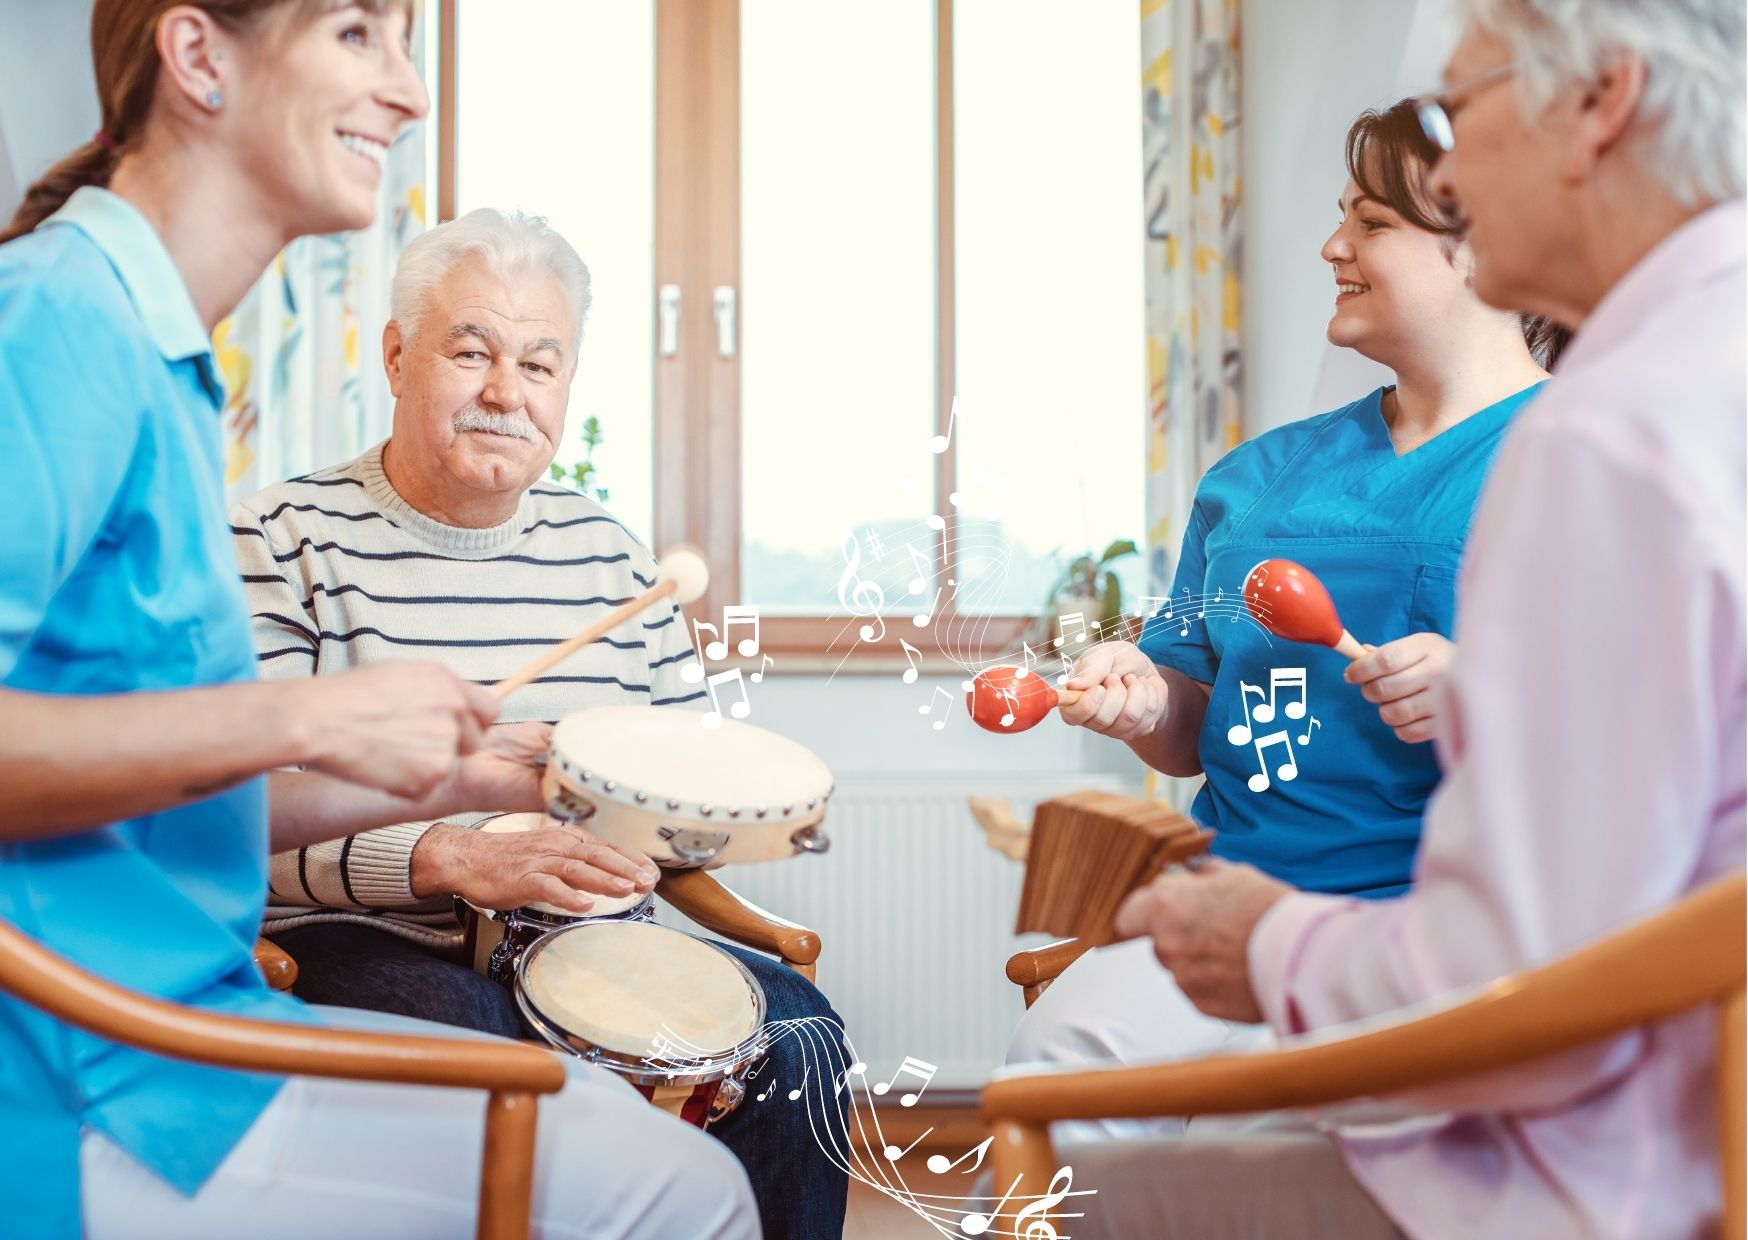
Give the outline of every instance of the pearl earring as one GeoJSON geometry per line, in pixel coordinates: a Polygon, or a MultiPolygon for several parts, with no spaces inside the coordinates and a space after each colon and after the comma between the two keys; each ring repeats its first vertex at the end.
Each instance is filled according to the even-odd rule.
{"type": "Polygon", "coordinates": [[[215,110],[219,109],[222,105],[223,100],[221,92],[215,88],[207,93],[205,100],[208,107],[215,110]]]}

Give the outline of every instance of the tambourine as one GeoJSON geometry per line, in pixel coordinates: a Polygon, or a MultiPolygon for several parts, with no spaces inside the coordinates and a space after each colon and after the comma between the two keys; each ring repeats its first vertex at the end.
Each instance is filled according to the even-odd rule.
{"type": "Polygon", "coordinates": [[[819,757],[800,744],[757,726],[725,719],[713,728],[703,727],[701,713],[683,708],[623,705],[592,708],[564,718],[554,729],[543,787],[548,814],[582,826],[602,840],[633,849],[670,868],[699,868],[824,852],[830,843],[820,828],[834,786],[830,770],[819,757]]]}

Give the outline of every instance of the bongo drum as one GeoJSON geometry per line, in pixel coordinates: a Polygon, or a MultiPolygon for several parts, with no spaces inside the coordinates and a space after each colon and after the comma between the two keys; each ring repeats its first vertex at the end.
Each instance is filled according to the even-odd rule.
{"type": "MultiPolygon", "coordinates": [[[[654,920],[654,893],[635,893],[625,896],[591,894],[592,908],[586,913],[575,913],[541,901],[510,910],[490,910],[457,896],[457,914],[464,927],[463,952],[476,970],[510,988],[518,958],[527,947],[554,929],[587,921],[604,920],[654,920]]],[[[481,821],[474,829],[489,833],[513,833],[537,830],[546,816],[538,813],[499,814],[481,821]]]]}
{"type": "Polygon", "coordinates": [[[833,788],[831,771],[819,757],[798,743],[756,726],[724,718],[714,729],[701,726],[701,714],[681,707],[624,706],[595,707],[566,717],[554,729],[543,787],[548,811],[553,817],[583,824],[598,837],[638,851],[670,868],[698,868],[824,852],[830,843],[820,828],[833,788]]]}
{"type": "Polygon", "coordinates": [[[516,968],[514,995],[529,1023],[556,1047],[622,1076],[655,1104],[702,1128],[734,1109],[744,1096],[746,1076],[768,1048],[764,1029],[766,1001],[760,984],[738,960],[714,945],[670,928],[646,922],[594,921],[552,931],[523,952],[516,968]]]}

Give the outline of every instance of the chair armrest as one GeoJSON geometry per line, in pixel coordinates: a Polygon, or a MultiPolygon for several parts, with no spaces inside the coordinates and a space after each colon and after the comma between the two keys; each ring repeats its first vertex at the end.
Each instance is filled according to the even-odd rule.
{"type": "Polygon", "coordinates": [[[1474,997],[1431,1013],[1356,1033],[1334,1029],[1273,1051],[1234,1054],[1144,1067],[1077,1071],[1033,1070],[1009,1073],[989,1083],[982,1097],[984,1119],[1035,1124],[1067,1119],[1227,1114],[1312,1106],[1412,1089],[1503,1068],[1589,1043],[1740,993],[1744,978],[1744,879],[1740,873],[1709,885],[1675,906],[1545,965],[1492,983],[1474,997]]]}
{"type": "Polygon", "coordinates": [[[256,965],[271,988],[277,991],[289,991],[295,983],[298,972],[296,962],[285,950],[266,938],[257,938],[253,952],[256,965]]]}
{"type": "Polygon", "coordinates": [[[1077,937],[1059,940],[1036,948],[1019,951],[1010,957],[1006,966],[1006,976],[1011,983],[1024,987],[1043,986],[1057,978],[1066,968],[1094,945],[1077,937]]]}
{"type": "Polygon", "coordinates": [[[141,995],[109,982],[65,960],[9,924],[0,921],[0,988],[60,1019],[111,1040],[175,1058],[251,1071],[540,1094],[560,1091],[567,1077],[562,1063],[553,1053],[521,1043],[437,1038],[335,1030],[210,1013],[141,995]]]}
{"type": "Polygon", "coordinates": [[[745,946],[780,956],[786,963],[812,978],[812,969],[821,952],[821,943],[816,932],[778,917],[739,897],[704,870],[665,870],[656,893],[701,926],[745,946]]]}

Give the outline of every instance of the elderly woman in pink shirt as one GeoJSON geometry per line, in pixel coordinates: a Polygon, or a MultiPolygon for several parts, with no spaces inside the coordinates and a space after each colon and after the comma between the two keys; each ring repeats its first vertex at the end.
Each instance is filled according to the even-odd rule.
{"type": "MultiPolygon", "coordinates": [[[[1151,936],[1160,959],[1204,1012],[1294,1034],[1393,1012],[1546,960],[1745,864],[1745,449],[1744,8],[1735,0],[1454,0],[1463,26],[1440,93],[1423,102],[1427,134],[1445,151],[1431,184],[1462,211],[1483,301],[1549,317],[1578,331],[1556,374],[1503,446],[1475,524],[1461,584],[1463,607],[1438,740],[1446,776],[1428,809],[1413,891],[1373,903],[1297,892],[1246,866],[1223,864],[1164,880],[1130,898],[1119,920],[1125,934],[1151,936]]],[[[1697,1012],[1601,1047],[1439,1097],[1450,1113],[1384,1130],[1342,1129],[1338,1143],[1357,1181],[1410,1236],[1693,1237],[1712,1233],[1718,1216],[1715,1119],[1705,1110],[1714,1041],[1709,1015],[1697,1012]]],[[[1211,1221],[1198,1236],[1232,1235],[1211,1221]]]]}

